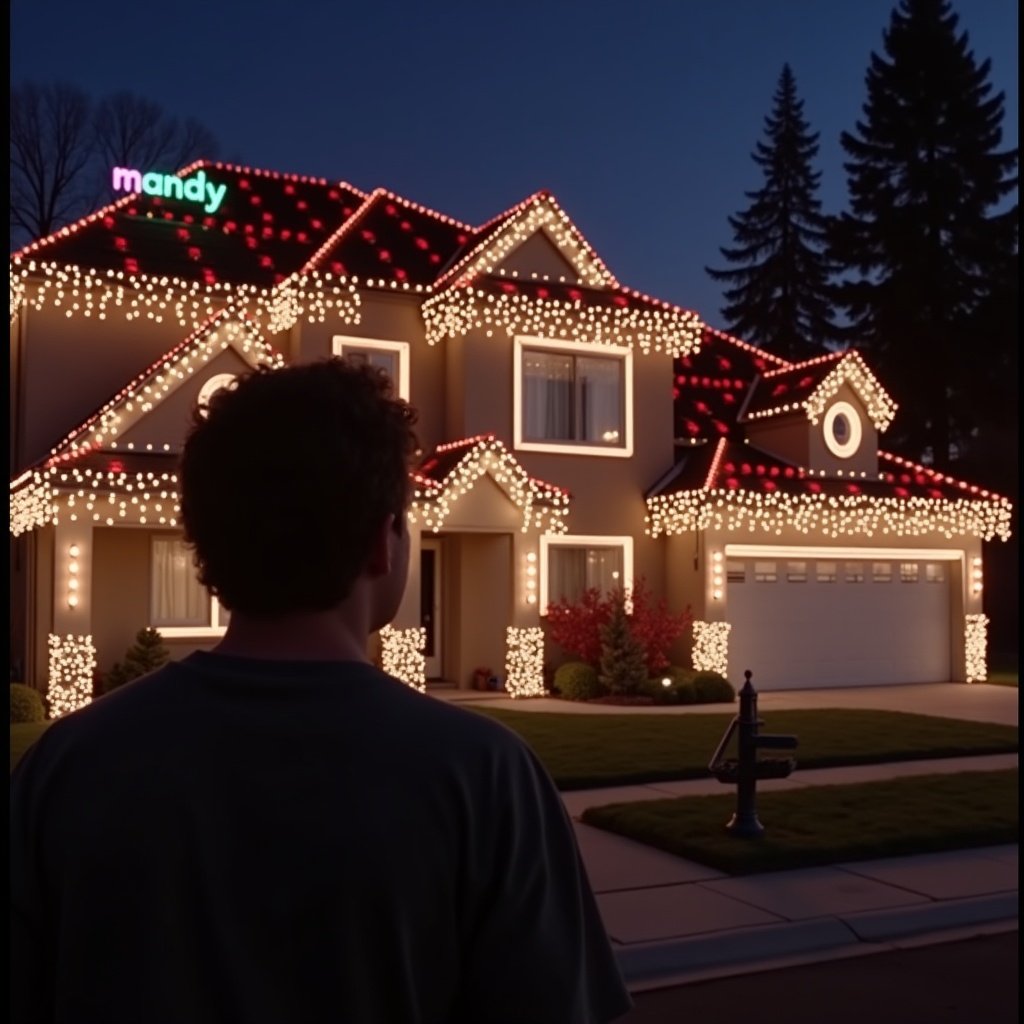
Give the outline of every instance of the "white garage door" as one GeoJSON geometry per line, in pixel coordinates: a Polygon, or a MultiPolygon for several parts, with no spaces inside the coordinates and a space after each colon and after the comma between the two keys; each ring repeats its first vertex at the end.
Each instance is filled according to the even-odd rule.
{"type": "Polygon", "coordinates": [[[751,669],[756,690],[949,681],[951,673],[950,612],[951,564],[943,561],[816,559],[729,558],[727,565],[727,620],[733,625],[729,635],[729,679],[742,685],[744,669],[751,669]]]}

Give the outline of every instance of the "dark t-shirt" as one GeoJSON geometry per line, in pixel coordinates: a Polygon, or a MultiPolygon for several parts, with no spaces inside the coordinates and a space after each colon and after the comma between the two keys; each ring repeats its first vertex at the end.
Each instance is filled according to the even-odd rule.
{"type": "Polygon", "coordinates": [[[483,716],[424,696],[365,664],[259,661],[196,652],[54,723],[22,760],[11,779],[12,1020],[96,1024],[296,1024],[334,1021],[358,1024],[568,1024],[611,1021],[631,1004],[596,909],[564,807],[551,779],[517,735],[483,716]]]}

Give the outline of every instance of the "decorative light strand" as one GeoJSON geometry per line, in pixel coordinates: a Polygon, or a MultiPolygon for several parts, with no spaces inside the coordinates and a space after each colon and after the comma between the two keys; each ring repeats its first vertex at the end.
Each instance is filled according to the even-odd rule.
{"type": "Polygon", "coordinates": [[[617,306],[583,306],[581,302],[539,298],[516,292],[494,292],[467,286],[436,294],[422,305],[427,343],[435,345],[444,339],[464,336],[473,330],[502,331],[509,336],[525,335],[609,345],[628,345],[638,348],[644,353],[663,352],[676,356],[695,353],[699,349],[702,323],[697,315],[688,311],[617,306]]]}
{"type": "Polygon", "coordinates": [[[700,671],[713,671],[725,676],[728,669],[728,640],[731,627],[731,623],[696,620],[693,623],[693,644],[691,660],[694,669],[700,671]]]}
{"type": "Polygon", "coordinates": [[[379,632],[382,646],[382,670],[421,692],[426,692],[425,658],[426,630],[422,627],[413,627],[398,630],[386,624],[379,632]]]}
{"type": "Polygon", "coordinates": [[[489,474],[522,513],[522,533],[534,526],[545,533],[562,534],[568,529],[564,519],[568,515],[569,494],[561,489],[529,476],[500,440],[491,435],[483,435],[437,447],[438,454],[465,446],[466,452],[440,482],[417,472],[413,474],[414,491],[409,513],[410,522],[422,522],[423,526],[435,533],[441,529],[460,497],[468,492],[485,473],[489,474]]]}
{"type": "Polygon", "coordinates": [[[511,626],[506,628],[506,657],[505,661],[506,681],[505,688],[513,699],[545,696],[543,672],[544,632],[541,627],[515,627],[511,626]]]}
{"type": "Polygon", "coordinates": [[[499,228],[468,253],[435,283],[439,287],[448,282],[468,282],[480,276],[493,274],[498,266],[512,251],[537,232],[543,230],[578,274],[580,283],[595,287],[618,288],[618,282],[549,192],[541,191],[526,199],[499,228]]]}
{"type": "Polygon", "coordinates": [[[50,718],[56,718],[89,704],[92,700],[93,678],[96,667],[96,652],[91,635],[81,636],[48,634],[49,662],[48,701],[50,718]]]}
{"type": "Polygon", "coordinates": [[[872,537],[879,536],[913,537],[937,533],[947,538],[973,536],[987,541],[997,537],[1007,541],[1011,531],[1012,506],[1004,497],[990,500],[872,497],[861,495],[792,494],[780,491],[762,492],[700,488],[647,498],[646,533],[653,537],[710,529],[781,535],[788,528],[804,534],[819,533],[825,537],[854,536],[872,537]]]}

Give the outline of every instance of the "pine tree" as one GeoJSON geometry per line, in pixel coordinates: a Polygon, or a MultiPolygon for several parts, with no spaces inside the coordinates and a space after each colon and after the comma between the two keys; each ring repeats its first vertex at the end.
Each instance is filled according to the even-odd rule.
{"type": "Polygon", "coordinates": [[[753,203],[738,215],[727,218],[737,245],[720,250],[732,269],[705,269],[714,280],[729,284],[723,294],[728,303],[721,309],[728,330],[748,341],[784,357],[798,360],[822,353],[825,343],[838,337],[830,291],[830,268],[826,255],[826,223],[817,194],[821,175],[811,167],[818,150],[818,133],[810,133],[791,68],[785,64],[774,97],[772,114],[765,119],[765,139],[757,143],[751,159],[763,170],[764,185],[759,191],[745,193],[753,203]]]}
{"type": "Polygon", "coordinates": [[[626,611],[626,594],[621,589],[612,594],[612,605],[610,619],[601,629],[600,681],[615,695],[628,695],[637,693],[647,680],[646,653],[644,646],[632,633],[630,621],[626,611]]]}
{"type": "Polygon", "coordinates": [[[128,682],[144,675],[164,664],[169,659],[169,652],[163,644],[161,635],[157,630],[148,627],[141,630],[136,634],[135,643],[126,651],[123,662],[116,662],[103,679],[103,691],[108,692],[128,682]]]}
{"type": "MultiPolygon", "coordinates": [[[[988,59],[978,64],[947,0],[900,0],[883,35],[883,55],[872,53],[866,77],[867,98],[855,132],[842,132],[850,208],[834,225],[830,255],[845,271],[841,296],[857,344],[901,407],[886,442],[941,467],[962,454],[975,440],[984,405],[1005,404],[1015,383],[1005,378],[1007,332],[991,331],[993,281],[1005,288],[1008,268],[1017,250],[1016,209],[999,211],[1000,204],[1016,187],[1017,150],[1002,151],[1003,93],[992,95],[988,59]]],[[[999,300],[1003,309],[1016,306],[1016,278],[1011,301],[999,300]]]]}

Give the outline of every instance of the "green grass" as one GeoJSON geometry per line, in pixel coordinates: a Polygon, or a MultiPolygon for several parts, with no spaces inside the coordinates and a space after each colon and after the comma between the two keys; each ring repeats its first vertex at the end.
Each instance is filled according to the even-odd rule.
{"type": "MultiPolygon", "coordinates": [[[[473,710],[497,719],[521,735],[549,770],[559,787],[564,790],[708,777],[707,765],[734,714],[657,715],[544,714],[478,707],[473,710]]],[[[765,733],[793,734],[799,739],[795,755],[801,769],[1013,752],[1018,751],[1018,729],[1013,726],[957,720],[898,712],[846,709],[780,711],[771,715],[762,728],[765,733]]]]}
{"type": "Polygon", "coordinates": [[[1010,770],[919,776],[869,783],[810,787],[789,791],[757,794],[757,815],[766,832],[759,839],[736,838],[724,828],[736,807],[735,795],[693,797],[606,805],[584,811],[582,821],[733,875],[833,864],[842,862],[1018,842],[1018,771],[1010,770]]]}

